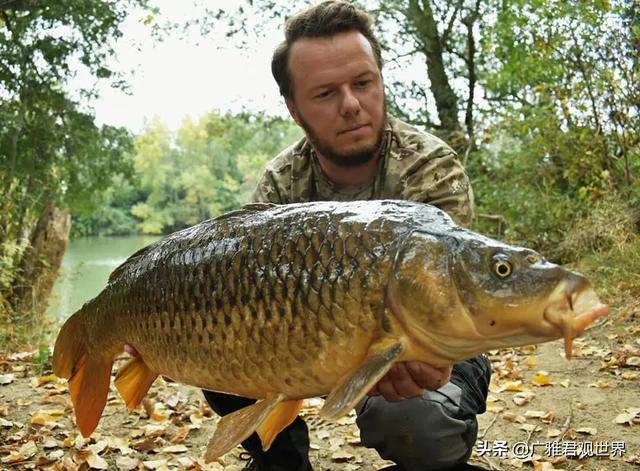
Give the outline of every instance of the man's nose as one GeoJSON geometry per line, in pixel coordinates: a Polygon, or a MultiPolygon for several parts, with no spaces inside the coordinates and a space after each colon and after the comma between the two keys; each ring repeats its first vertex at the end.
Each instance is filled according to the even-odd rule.
{"type": "Polygon", "coordinates": [[[350,88],[345,87],[342,93],[341,114],[345,116],[350,116],[357,115],[361,109],[360,103],[358,99],[354,94],[350,88]]]}

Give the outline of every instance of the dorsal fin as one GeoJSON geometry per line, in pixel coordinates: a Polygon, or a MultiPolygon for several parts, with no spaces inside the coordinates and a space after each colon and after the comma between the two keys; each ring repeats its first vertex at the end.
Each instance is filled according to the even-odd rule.
{"type": "Polygon", "coordinates": [[[265,211],[276,207],[281,206],[273,203],[263,203],[257,202],[255,203],[249,203],[243,206],[242,208],[225,213],[215,217],[210,221],[218,221],[223,220],[228,218],[242,215],[251,212],[265,211]]]}

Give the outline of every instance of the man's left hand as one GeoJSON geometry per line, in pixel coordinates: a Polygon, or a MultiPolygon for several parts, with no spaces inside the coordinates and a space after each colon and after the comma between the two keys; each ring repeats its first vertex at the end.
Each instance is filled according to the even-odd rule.
{"type": "Polygon", "coordinates": [[[395,363],[392,367],[382,379],[369,391],[368,395],[372,396],[377,395],[382,395],[387,401],[395,402],[414,397],[421,396],[425,390],[437,390],[449,381],[452,369],[452,366],[442,367],[435,367],[425,363],[417,361],[395,363]]]}

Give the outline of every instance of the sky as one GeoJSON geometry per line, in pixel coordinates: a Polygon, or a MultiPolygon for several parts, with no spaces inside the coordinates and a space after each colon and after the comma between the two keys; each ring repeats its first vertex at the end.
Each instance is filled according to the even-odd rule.
{"type": "MultiPolygon", "coordinates": [[[[213,33],[203,38],[196,29],[182,39],[177,33],[159,42],[153,40],[149,26],[142,24],[143,12],[132,12],[123,26],[124,35],[115,45],[117,56],[111,59],[111,66],[126,72],[125,79],[130,86],[129,95],[105,83],[98,84],[100,98],[88,104],[95,112],[98,123],[126,127],[135,132],[143,129],[145,121],[157,116],[172,129],[177,129],[187,115],[194,119],[213,109],[236,112],[246,109],[266,112],[272,115],[288,115],[270,71],[270,61],[273,50],[283,38],[283,29],[274,29],[259,41],[242,51],[222,34],[213,33]]],[[[174,22],[182,22],[186,19],[196,17],[201,11],[189,1],[156,0],[151,3],[160,8],[162,19],[174,22]]],[[[75,86],[88,86],[92,80],[86,75],[79,74],[75,86]]],[[[217,0],[211,3],[217,7],[233,1],[217,0]]]]}

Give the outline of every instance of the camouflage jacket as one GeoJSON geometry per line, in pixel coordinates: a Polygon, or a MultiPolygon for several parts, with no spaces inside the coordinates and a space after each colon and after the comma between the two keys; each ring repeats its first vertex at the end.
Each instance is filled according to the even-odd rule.
{"type": "Polygon", "coordinates": [[[430,134],[420,131],[397,119],[389,117],[385,126],[382,155],[377,173],[373,181],[364,185],[338,188],[322,172],[314,150],[305,137],[286,149],[268,163],[252,197],[253,202],[269,202],[279,204],[326,200],[342,201],[380,199],[398,199],[418,201],[434,205],[446,211],[460,224],[468,225],[473,215],[473,193],[467,176],[454,151],[441,140],[430,134]]]}

